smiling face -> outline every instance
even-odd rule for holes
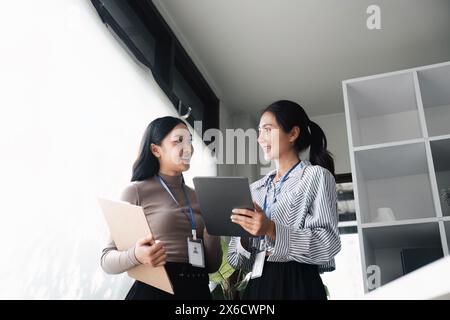
[[[179,124],[162,140],[161,145],[152,144],[151,147],[152,152],[158,159],[160,163],[160,168],[165,171],[176,172],[180,173],[189,169],[190,167],[190,161],[194,151],[192,144],[192,136],[185,124]]]
[[[299,127],[294,127],[290,132],[286,133],[277,121],[276,118],[272,112],[264,112],[260,119],[258,142],[264,153],[264,157],[266,161],[277,160],[281,157],[294,149],[294,141],[299,137]]]

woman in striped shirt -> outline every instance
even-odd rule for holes
[[[273,103],[264,110],[260,119],[258,143],[264,152],[265,160],[275,160],[277,168],[250,186],[255,206],[254,210],[234,209],[231,220],[241,226],[254,237],[248,238],[233,237],[230,242],[227,261],[235,268],[241,268],[247,271],[252,271],[252,276],[243,295],[242,299],[327,299],[326,293],[319,274],[326,271],[332,271],[335,267],[334,258],[341,248],[338,230],[337,198],[334,174],[334,161],[328,149],[324,132],[316,123],[311,121],[301,106],[291,101],[284,100]],[[310,147],[310,160],[301,160],[299,154]],[[263,266],[262,275],[257,266]]]

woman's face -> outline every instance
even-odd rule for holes
[[[299,134],[299,128],[295,127],[287,134],[278,123],[273,113],[271,112],[265,112],[261,117],[259,125],[259,131],[258,142],[264,153],[264,157],[266,161],[277,160],[283,155],[292,150],[294,146],[294,142]]]
[[[152,151],[159,160],[161,168],[172,171],[181,172],[188,170],[190,166],[190,162],[194,149],[192,143],[192,136],[185,124],[178,124],[162,141],[160,146],[152,144]]]

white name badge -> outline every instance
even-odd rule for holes
[[[187,240],[188,247],[189,263],[194,266],[203,268],[205,267],[205,263],[203,245],[202,239],[197,239],[195,240],[190,237]]]
[[[263,250],[256,254],[255,260],[252,268],[251,275],[251,279],[254,279],[262,276],[266,252],[267,251]]]

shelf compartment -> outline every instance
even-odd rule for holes
[[[447,244],[450,249],[450,220],[446,220],[448,221],[444,221],[444,225],[446,236]]]
[[[361,223],[382,222],[377,220],[377,208],[387,207],[391,208],[397,220],[419,219],[436,217],[427,162],[424,142],[406,144],[373,149],[360,150],[355,152],[356,177],[356,189],[358,198]]]
[[[365,223],[360,226],[365,229],[372,228],[386,227],[395,226],[409,225],[413,224],[430,223],[439,222],[441,218],[435,217],[431,218],[412,219],[404,220],[398,220],[390,222],[375,222]]]
[[[450,65],[445,65],[424,69],[417,72],[426,122],[429,137],[450,134]]]
[[[344,82],[347,88],[348,110],[352,129],[353,147],[414,139],[423,137],[422,130],[420,123],[413,73],[409,72],[353,82]]]
[[[430,141],[431,150],[433,161],[439,195],[440,202],[443,216],[450,216],[450,207],[446,201],[441,197],[441,193],[443,190],[448,188],[450,193],[450,139],[444,139],[442,140],[436,140]]]
[[[362,232],[365,246],[365,258],[366,266],[375,265],[380,267],[381,275],[381,285],[384,285],[404,275],[406,271],[406,263],[412,263],[402,259],[402,253],[416,249],[420,250],[425,249],[430,252],[429,262],[436,260],[443,256],[441,239],[438,222],[410,224],[368,228],[363,228]]]

